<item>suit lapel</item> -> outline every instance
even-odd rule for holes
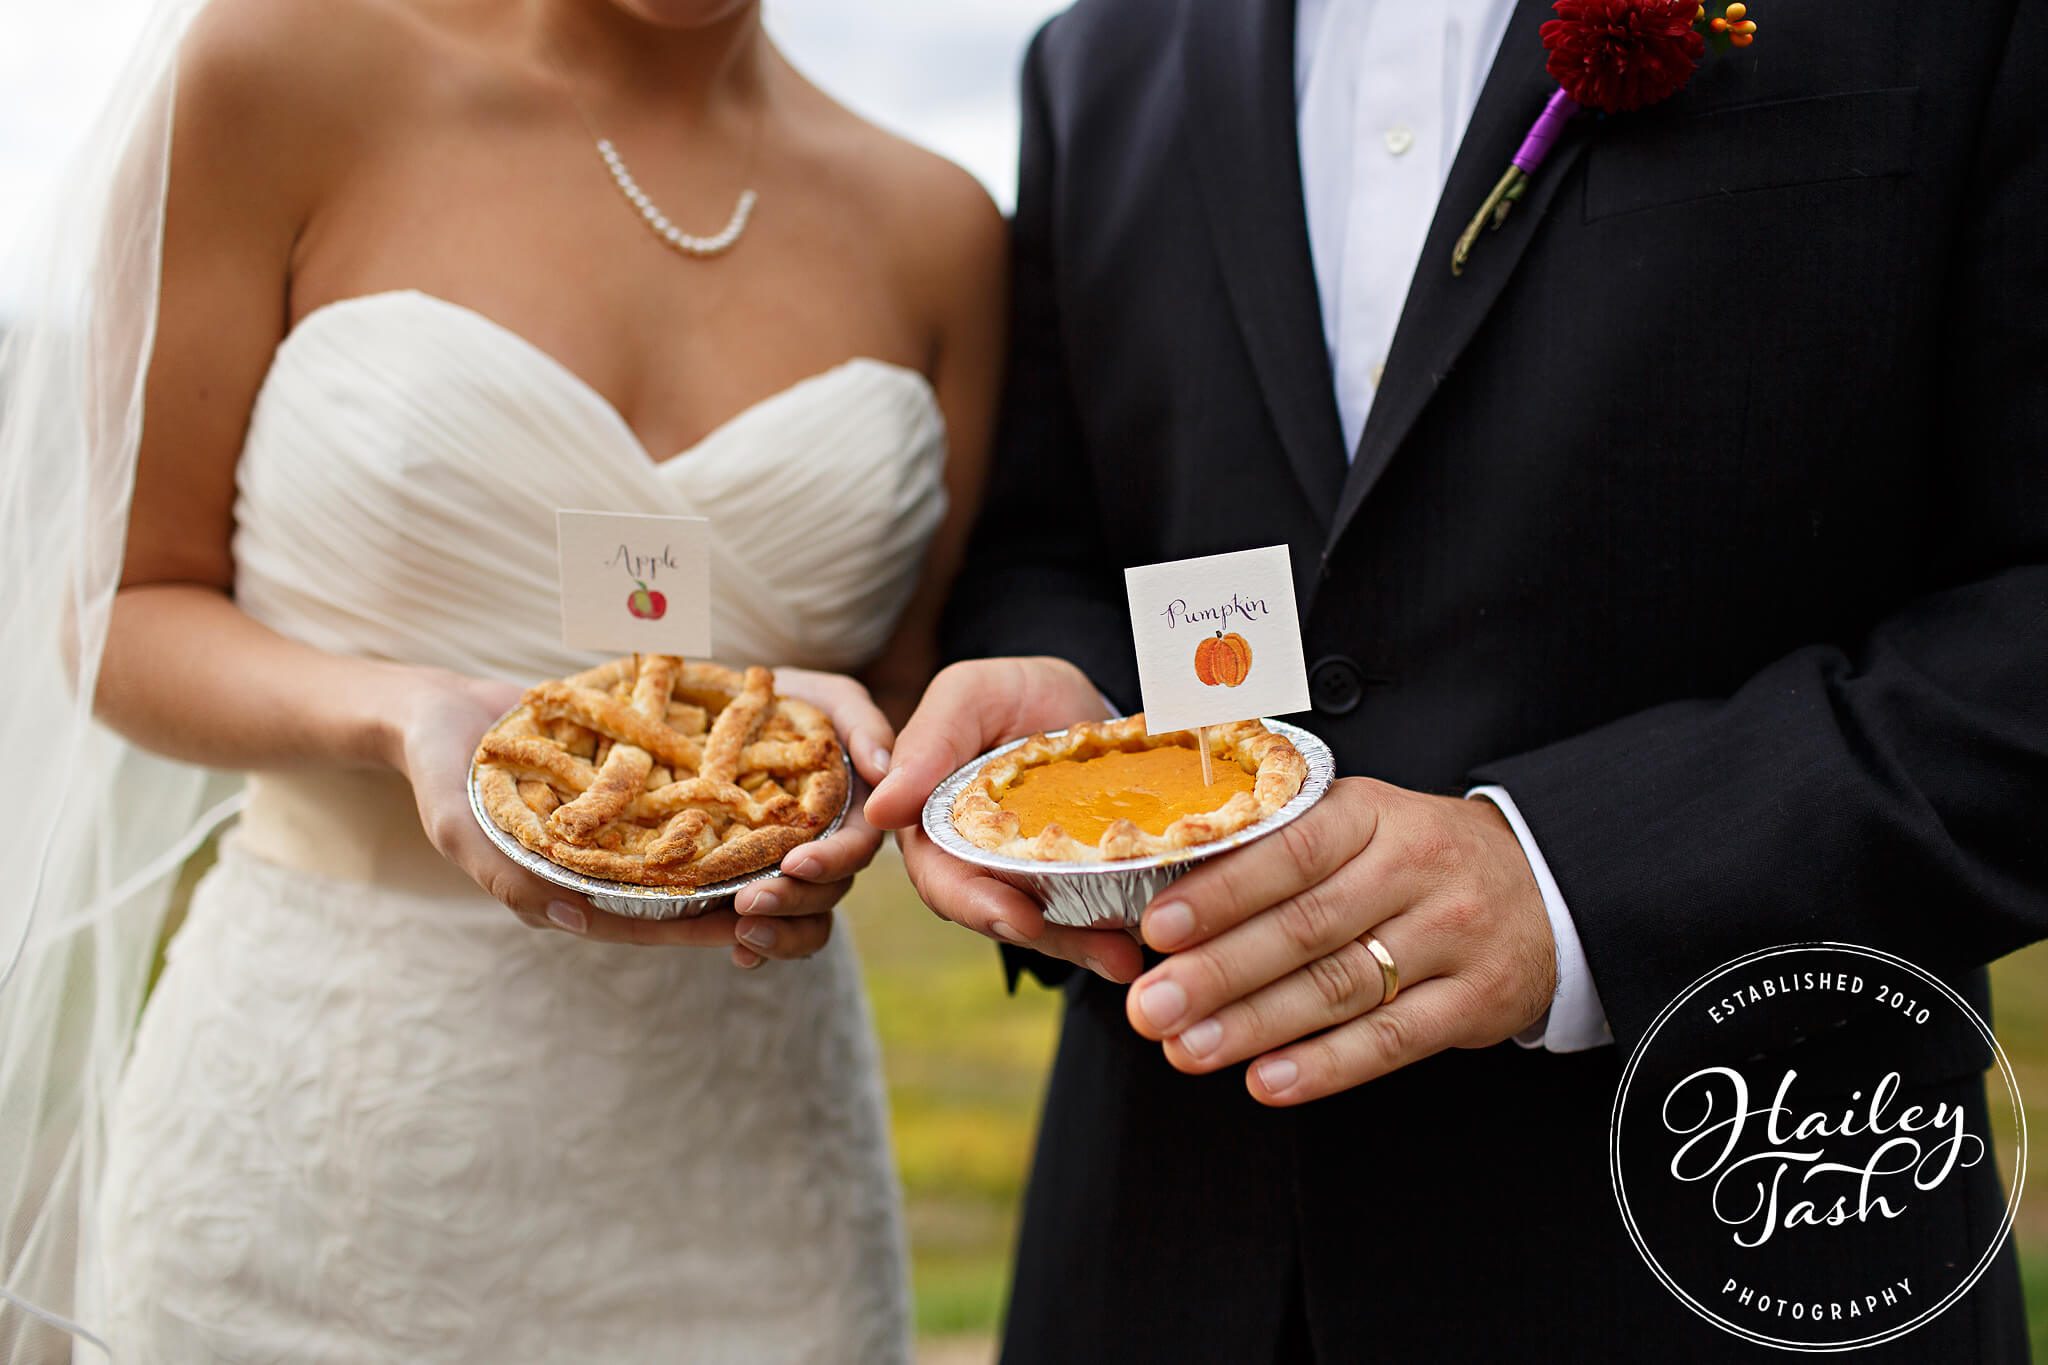
[[[1307,231],[1300,171],[1294,91],[1294,0],[1190,0],[1184,8],[1187,97],[1195,136],[1190,142],[1204,213],[1219,256],[1225,286],[1253,365],[1264,401],[1294,474],[1320,519],[1326,523],[1345,479],[1344,453]]]
[[[1545,216],[1552,199],[1585,145],[1584,129],[1566,132],[1500,230],[1483,232],[1461,277],[1451,275],[1450,258],[1456,240],[1506,168],[1556,85],[1547,72],[1538,29],[1553,12],[1547,0],[1520,0],[1452,167],[1399,321],[1382,381],[1336,506],[1325,553],[1334,545],[1497,300]]]

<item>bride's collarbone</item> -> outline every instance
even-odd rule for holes
[[[758,205],[732,250],[708,260],[685,256],[659,237],[625,199],[583,128],[529,107],[518,116],[489,120],[452,112],[402,139],[377,138],[377,153],[328,186],[292,260],[291,317],[295,325],[324,306],[369,295],[416,291],[479,315],[548,356],[610,405],[655,452],[687,449],[742,411],[850,359],[865,357],[922,373],[936,352],[937,324],[896,215],[858,231],[902,176],[893,156],[857,156],[823,174],[803,174],[819,150],[871,149],[872,139],[834,130],[790,159],[767,158],[744,187],[728,173],[697,182],[658,164],[635,172],[686,233],[717,233],[741,188],[758,189]]]

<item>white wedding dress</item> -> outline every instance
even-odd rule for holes
[[[875,1043],[844,925],[817,958],[739,972],[719,949],[632,949],[527,929],[436,854],[421,833],[407,786],[389,775],[311,772],[253,778],[244,815],[197,894],[145,1016],[115,1114],[101,1218],[117,1362],[194,1362],[890,1362],[909,1353],[905,1252]],[[308,315],[280,347],[255,407],[238,474],[236,600],[258,621],[323,649],[519,681],[552,678],[596,661],[560,644],[553,515],[560,506],[702,515],[712,519],[715,645],[721,658],[849,670],[875,655],[907,600],[943,508],[943,422],[923,377],[881,361],[852,360],[748,408],[681,456],[656,464],[607,400],[548,355],[484,316],[420,293],[392,292],[335,303]]]

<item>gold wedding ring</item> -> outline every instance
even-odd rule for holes
[[[1369,930],[1361,936],[1359,940],[1380,966],[1384,994],[1378,1005],[1383,1006],[1394,1000],[1400,987],[1399,969],[1392,955],[1382,942]]]

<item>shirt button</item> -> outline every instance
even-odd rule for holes
[[[1310,670],[1309,681],[1312,704],[1316,711],[1329,715],[1344,715],[1356,708],[1364,693],[1364,679],[1356,664],[1345,656],[1331,655],[1317,661]]]
[[[1391,155],[1400,156],[1412,147],[1414,140],[1414,133],[1405,123],[1395,125],[1387,130],[1383,136],[1385,146]]]

